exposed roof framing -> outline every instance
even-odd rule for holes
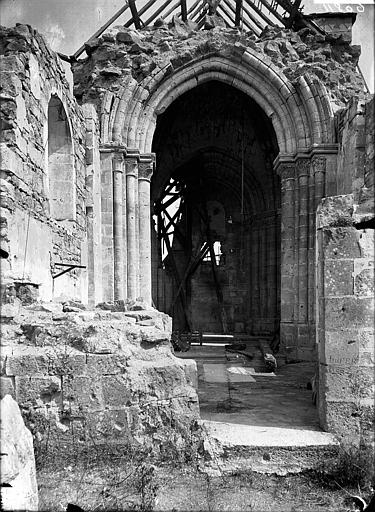
[[[323,32],[314,22],[302,13],[301,0],[175,0],[148,0],[127,0],[114,16],[109,20],[91,37],[89,41],[98,37],[117,20],[129,29],[133,25],[137,30],[150,25],[157,19],[162,17],[167,23],[175,14],[183,21],[191,20],[197,23],[199,29],[204,26],[206,14],[219,16],[229,28],[236,26],[244,30],[252,31],[258,37],[267,25],[276,25],[294,29],[305,27],[313,28],[316,32]],[[70,59],[75,61],[85,50],[84,43]]]

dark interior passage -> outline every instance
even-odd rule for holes
[[[278,152],[275,134],[270,121],[254,101],[238,90],[221,82],[209,81],[179,97],[158,119],[153,144],[157,164],[152,183],[152,200],[154,205],[153,276],[153,299],[157,308],[173,315],[174,329],[220,333],[231,332],[258,334],[272,334],[278,329],[280,310],[279,300],[280,234],[279,210],[280,202],[280,182],[271,165]]]

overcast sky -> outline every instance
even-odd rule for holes
[[[0,24],[7,26],[13,26],[16,22],[29,24],[45,35],[53,50],[71,55],[102,25],[124,4],[124,0],[0,0]],[[358,13],[356,22],[353,28],[353,44],[360,44],[362,48],[362,54],[360,60],[360,66],[371,91],[374,92],[374,21],[375,5],[363,5],[364,11]],[[318,0],[302,0],[305,13],[323,12],[327,9],[326,4],[313,3]],[[146,0],[137,0],[137,5],[142,6]],[[342,11],[346,8],[347,4],[338,6]],[[121,17],[114,24],[121,24]],[[358,5],[352,5],[354,13]]]

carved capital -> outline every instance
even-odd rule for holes
[[[304,159],[299,159],[296,164],[296,173],[298,177],[302,177],[309,176],[310,174],[310,159]]]
[[[153,154],[145,154],[140,156],[139,167],[138,178],[144,180],[150,181],[154,170],[155,164],[155,155]]]
[[[326,172],[326,157],[322,156],[314,156],[312,160],[312,170],[314,174],[319,172],[324,173]]]
[[[147,162],[149,163],[144,162],[140,162],[139,167],[138,179],[141,179],[150,181],[153,173],[154,167],[154,166],[153,162]]]
[[[126,175],[138,176],[138,160],[135,158],[125,158],[125,165]]]
[[[295,164],[290,162],[286,162],[284,163],[280,163],[277,168],[277,172],[280,177],[282,180],[287,179],[294,179],[295,175]]]
[[[123,172],[123,164],[124,160],[123,155],[118,153],[117,155],[116,153],[112,160],[112,166],[113,172]]]

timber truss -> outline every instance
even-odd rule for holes
[[[211,230],[206,198],[204,196],[204,185],[200,183],[186,183],[175,178],[171,178],[159,199],[154,203],[154,214],[156,218],[156,226],[159,244],[159,261],[164,268],[171,273],[174,285],[174,296],[168,313],[174,317],[177,308],[184,320],[185,328],[190,332],[192,327],[189,311],[190,281],[196,271],[203,261],[210,262],[223,334],[227,332],[227,325],[222,288],[218,276],[218,263],[214,247],[214,238]],[[193,243],[192,234],[192,214],[193,210],[197,213],[200,219],[201,228],[198,240]],[[175,256],[179,253],[184,255],[182,259]]]
[[[145,4],[143,0],[127,0],[121,8],[84,44],[71,57],[59,54],[62,59],[72,62],[78,58],[85,50],[87,43],[100,36],[116,21],[128,28],[134,27],[138,30],[149,26],[159,19],[169,22],[175,16],[183,22],[195,22],[197,29],[205,28],[207,16],[217,15],[227,27],[234,27],[254,33],[258,38],[267,26],[279,26],[297,30],[304,27],[308,27],[319,33],[324,33],[314,22],[302,13],[301,0],[174,0],[149,0]]]

